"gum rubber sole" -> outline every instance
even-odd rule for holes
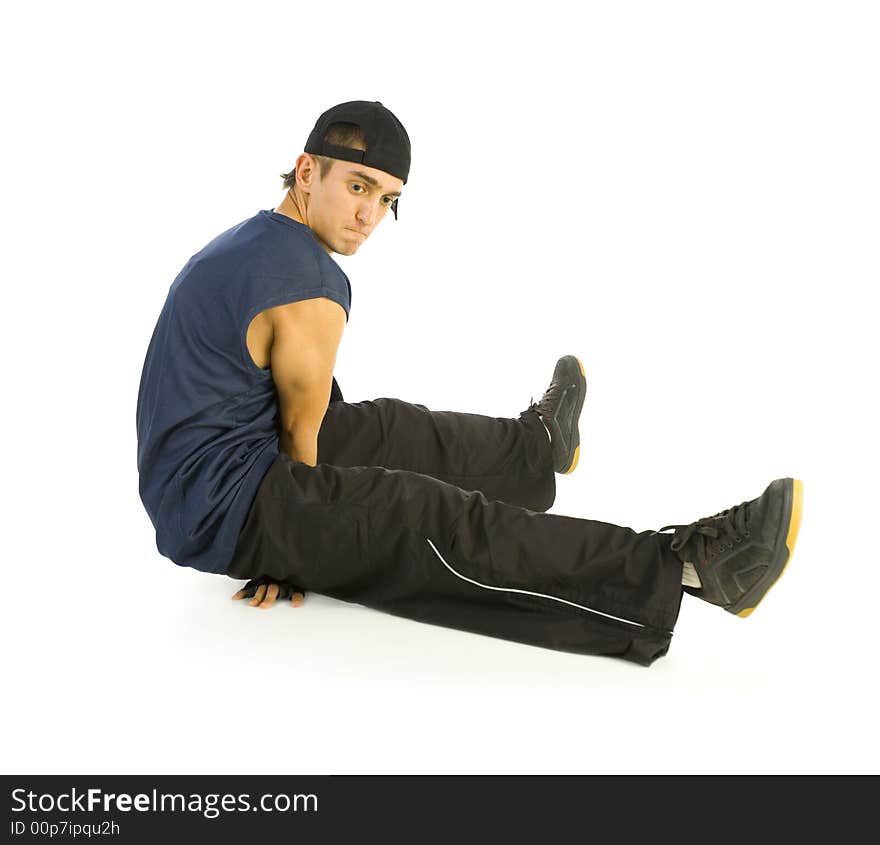
[[[768,573],[767,577],[773,578],[765,589],[760,581],[737,603],[747,605],[739,610],[732,609],[728,611],[742,618],[748,617],[760,603],[784,572],[792,556],[799,532],[802,517],[803,503],[803,482],[798,479],[792,479],[791,489],[791,508],[789,514],[787,533],[779,555]]]
[[[586,382],[584,368],[580,359],[575,356],[570,356],[575,358],[579,366],[581,375],[581,382],[580,399],[577,405],[574,416],[578,421],[582,409],[586,394]],[[571,463],[568,468],[559,474],[571,474],[577,466],[579,459],[580,448],[579,441],[578,426],[576,423],[574,433],[575,443],[575,447]]]

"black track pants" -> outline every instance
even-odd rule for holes
[[[516,419],[441,411],[391,398],[345,403],[336,381],[318,439],[318,464],[314,467],[280,454],[265,476],[244,525],[227,575],[239,579],[265,577],[407,618],[564,651],[618,656],[646,666],[667,652],[682,597],[682,564],[670,546],[672,535],[641,532],[603,522],[545,513],[556,497],[549,439],[537,413],[526,410]]]

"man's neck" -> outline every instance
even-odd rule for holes
[[[304,225],[309,226],[302,218],[294,202],[291,201],[289,194],[286,194],[284,198],[277,208],[273,209],[276,213],[282,214]],[[330,255],[333,255],[333,250],[312,231],[312,233],[322,249]]]
[[[285,194],[284,198],[277,208],[274,209],[274,211],[289,217],[305,225],[307,225],[300,214],[295,204],[290,198],[289,194]]]

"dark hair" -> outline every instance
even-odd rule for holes
[[[366,144],[361,127],[356,124],[347,122],[335,122],[330,125],[322,139],[333,144],[360,149],[366,149]],[[337,159],[315,154],[310,154],[318,163],[320,179],[323,179],[330,170]],[[296,183],[296,166],[290,172],[279,174],[284,181],[283,187],[287,189],[293,188]]]

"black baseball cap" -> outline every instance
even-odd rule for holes
[[[379,101],[356,101],[345,102],[332,107],[320,115],[303,148],[307,153],[360,163],[386,172],[401,179],[406,185],[410,166],[410,140],[403,125],[394,114]],[[367,149],[362,150],[330,143],[323,139],[331,123],[344,122],[356,124],[362,129]],[[398,197],[391,205],[396,221]]]

